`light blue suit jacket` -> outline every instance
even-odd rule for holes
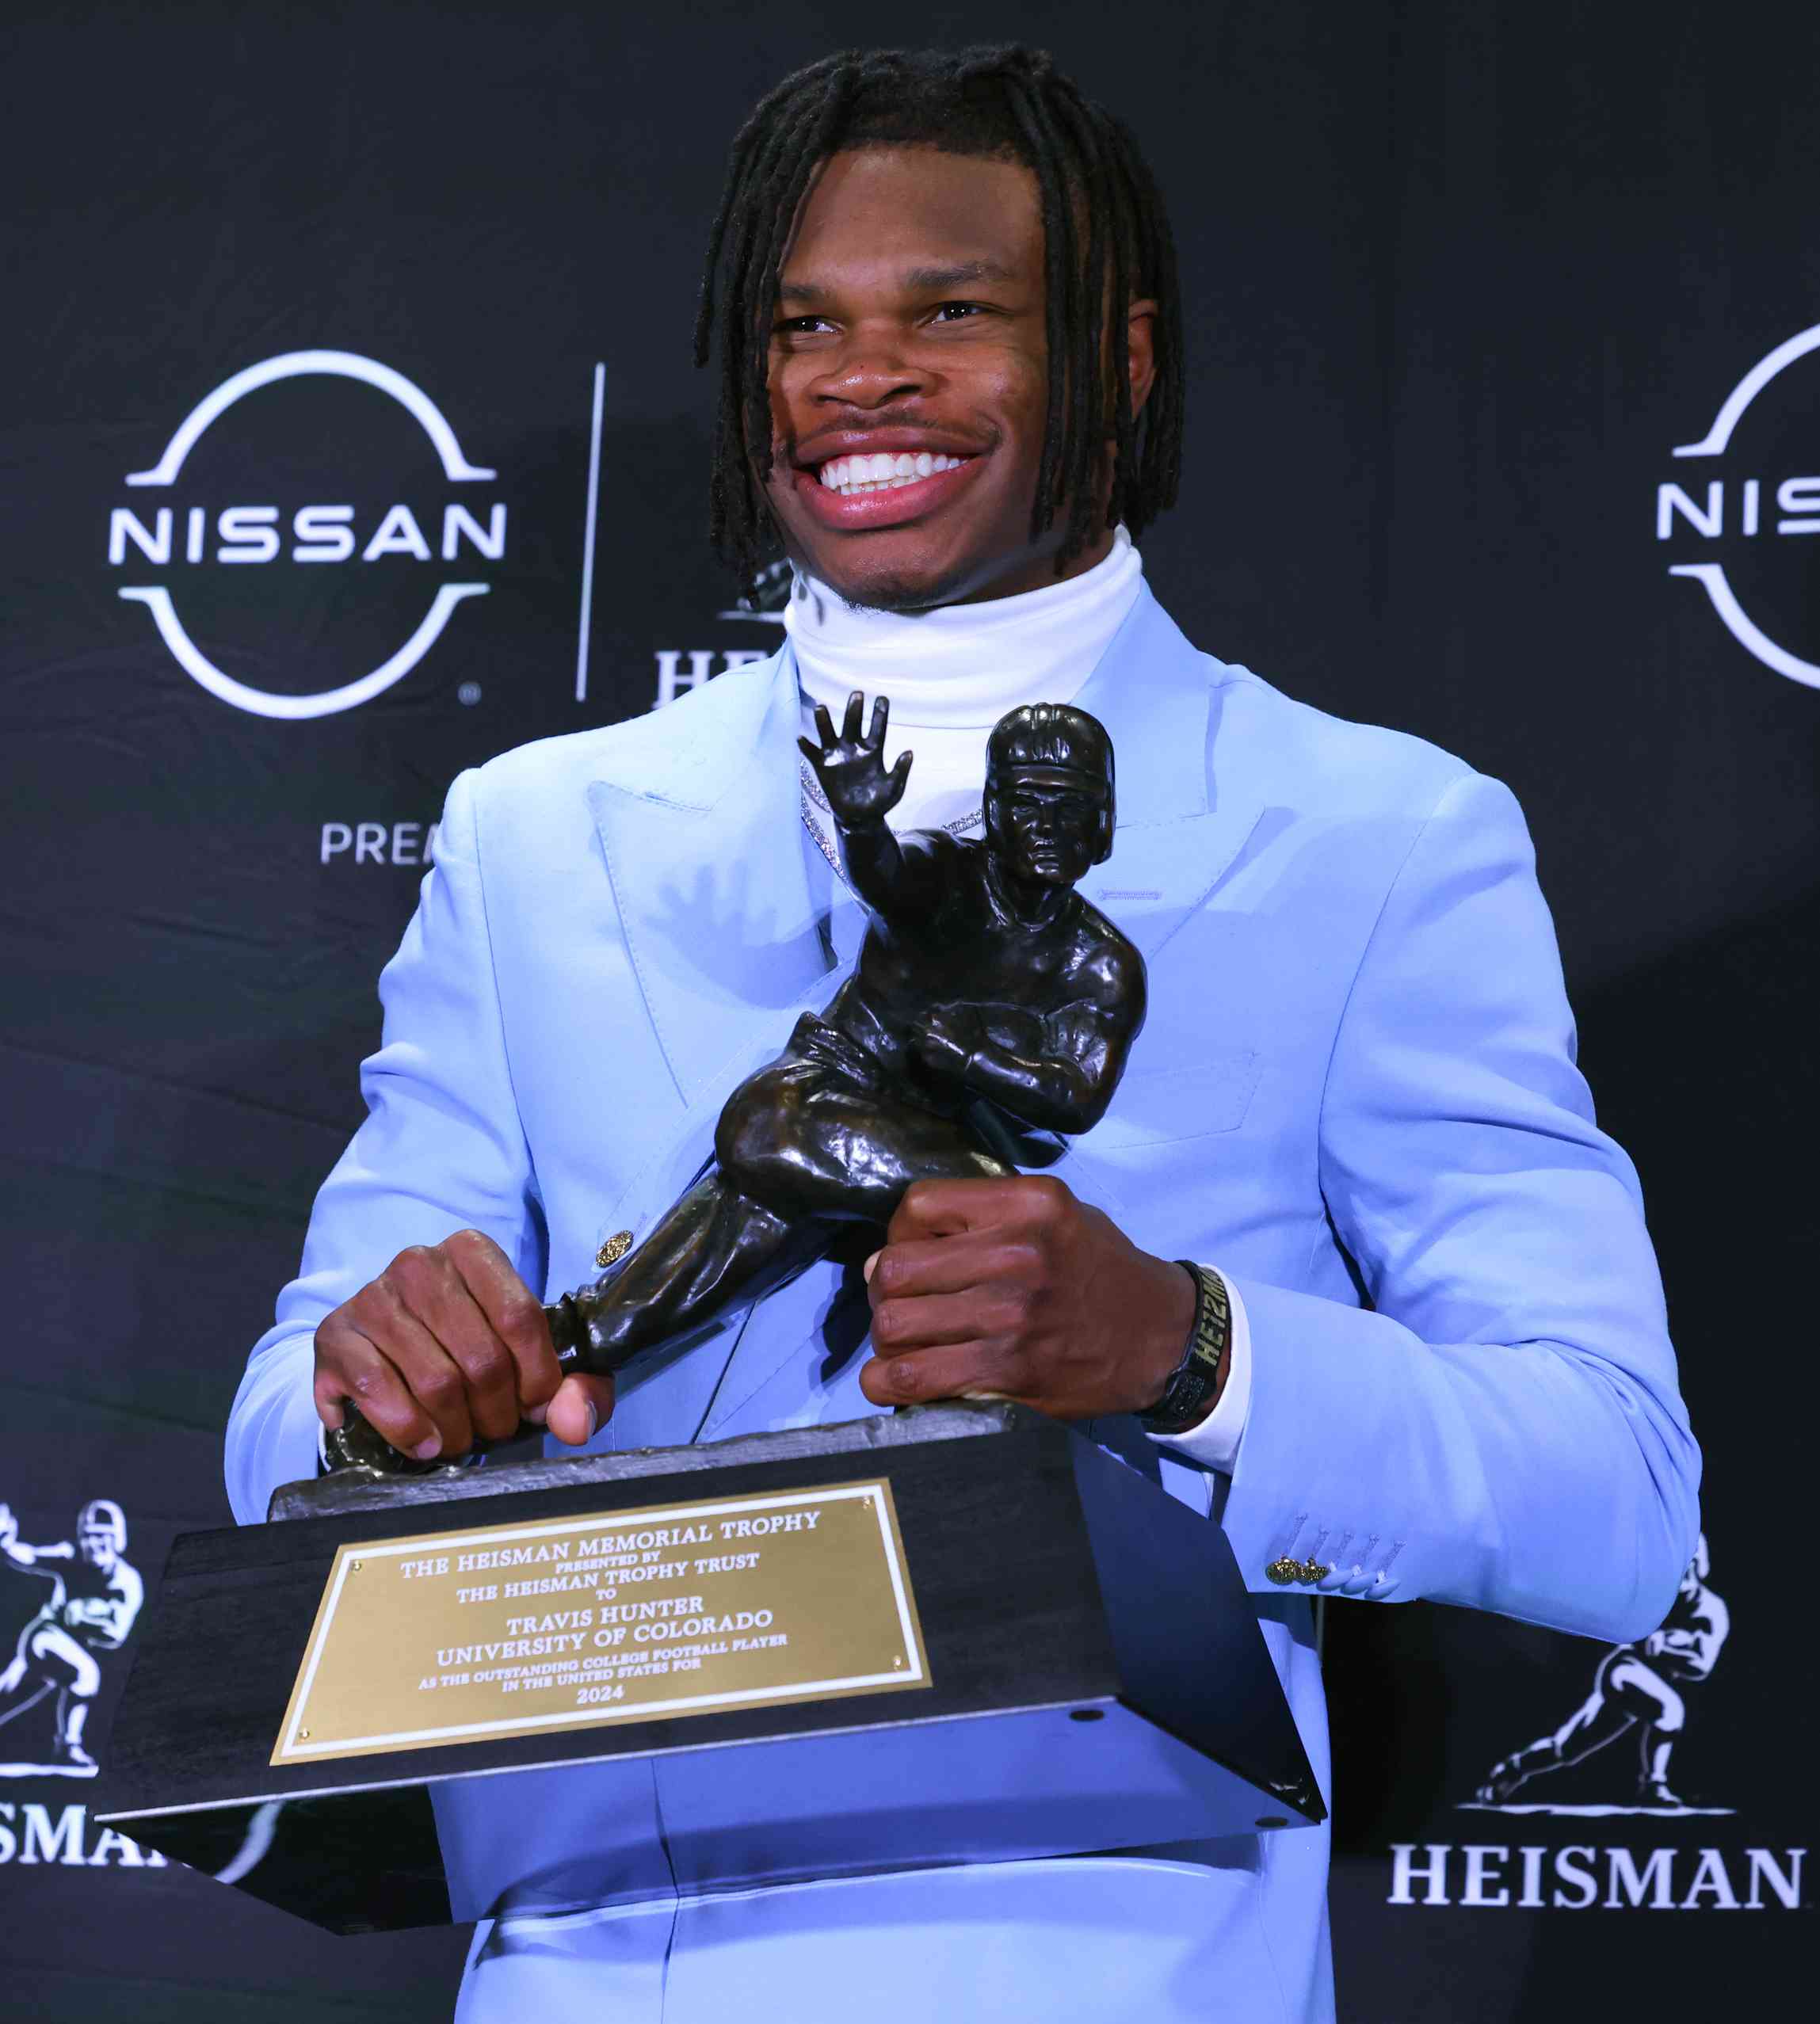
[[[1254,1345],[1250,1420],[1231,1483],[1167,1458],[1165,1485],[1227,1531],[1324,1790],[1328,1748],[1309,1591],[1273,1587],[1265,1568],[1284,1555],[1331,1565],[1326,1592],[1382,1602],[1433,1598],[1616,1641],[1655,1627],[1693,1550],[1697,1473],[1633,1168],[1595,1124],[1523,818],[1509,791],[1418,740],[1332,719],[1192,649],[1146,590],[1080,698],[1115,742],[1120,815],[1114,852],[1083,888],[1141,948],[1150,967],[1150,1017],[1112,1110],[1055,1170],[1152,1252],[1218,1262],[1242,1294]],[[799,823],[796,684],[788,650],[651,717],[513,751],[455,783],[418,911],[383,980],[384,1042],[363,1072],[370,1114],[318,1199],[300,1273],[252,1358],[228,1433],[228,1483],[238,1516],[257,1521],[274,1485],[315,1470],[311,1331],[404,1246],[479,1227],[551,1295],[588,1279],[603,1237],[647,1230],[701,1164],[724,1096],[834,991],[864,923]],[[438,1801],[451,1872],[483,1903],[531,1848],[576,1908],[555,1918],[507,1900],[479,1932],[460,2011],[468,2020],[866,2018],[872,2024],[1330,2018],[1324,1829],[1107,1856],[833,1881],[677,1904],[665,1887],[649,1778],[636,1767],[468,1782]],[[672,1443],[860,1416],[859,1355],[832,1368],[822,1328],[837,1280],[821,1267],[626,1389],[597,1447]],[[588,1906],[643,1878],[652,1894],[631,1911]]]

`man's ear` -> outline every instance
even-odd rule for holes
[[[1154,298],[1135,299],[1130,305],[1127,317],[1127,341],[1131,411],[1134,420],[1141,414],[1152,387],[1155,375],[1154,330],[1158,306]]]

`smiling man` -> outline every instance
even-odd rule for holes
[[[1142,485],[1130,463],[1130,436],[1154,384],[1155,299],[1144,294],[1125,303],[1120,344],[1079,396],[1073,469],[1059,472],[1048,433],[1052,349],[1075,322],[1090,332],[1097,320],[1083,288],[1065,291],[1060,331],[1051,330],[1043,219],[1028,169],[1019,164],[880,139],[872,146],[836,155],[816,181],[779,280],[769,384],[774,435],[765,498],[788,551],[849,603],[904,612],[1027,593],[1092,568],[1108,555],[1119,516],[1106,514],[1119,423],[1125,430],[1124,487]],[[741,547],[762,532],[747,485],[764,470],[764,441],[746,433],[744,405],[723,414],[722,453],[732,458],[727,525]],[[1124,398],[1108,402],[1103,381],[1112,372],[1124,377]],[[1084,249],[1067,247],[1064,274],[1080,271]],[[1042,499],[1045,525],[1032,528],[1032,508]],[[729,322],[751,313],[736,295]]]
[[[1323,1788],[1327,1753],[1314,1599],[1440,1599],[1620,1641],[1656,1628],[1694,1546],[1697,1473],[1633,1170],[1594,1123],[1524,823],[1507,790],[1418,740],[1322,716],[1189,645],[1150,593],[1131,537],[1173,498],[1181,439],[1181,322],[1168,225],[1133,136],[1032,51],[842,55],[784,80],[737,137],[708,261],[697,347],[719,364],[713,532],[742,572],[780,544],[796,570],[784,650],[651,719],[511,753],[454,785],[418,914],[383,981],[385,1040],[364,1072],[370,1116],[319,1196],[303,1260],[235,1401],[228,1472],[237,1513],[254,1520],[354,1400],[393,1444],[430,1458],[540,1416],[561,1441],[631,1448],[851,1418],[898,1404],[990,1391],[1063,1416],[1227,1532]],[[902,902],[891,868],[1003,818],[981,804],[990,726],[1033,705],[1069,706],[1105,727],[1118,764],[1108,855],[1030,846],[1032,873],[1069,871],[1148,969],[1146,1023],[1112,1102],[1073,1110],[1067,1153],[1042,1176],[993,1171],[910,1186],[869,1259],[821,1258],[623,1379],[561,1375],[540,1305],[647,1239],[708,1157],[726,1099],[850,982],[870,918]],[[637,1765],[471,1781],[436,1795],[445,1857],[464,1892],[494,1905],[470,1956],[463,2018],[866,2018],[870,2024],[1332,2018],[1323,1828],[1194,1844],[1109,1852],[696,1896],[677,1889],[647,1773]],[[846,790],[798,750],[856,690],[892,700],[867,777],[906,782],[856,859]],[[966,1094],[988,1089],[993,1052],[953,1020],[910,1035]],[[1051,782],[1098,820],[1078,741]]]

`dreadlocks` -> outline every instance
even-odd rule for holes
[[[762,100],[734,139],[706,256],[695,337],[696,364],[707,364],[718,341],[720,376],[709,517],[712,540],[745,581],[753,576],[769,524],[763,490],[773,460],[767,365],[780,265],[805,192],[817,168],[834,151],[869,145],[923,145],[955,155],[1017,161],[1035,173],[1045,237],[1047,409],[1032,526],[1033,539],[1048,531],[1064,503],[1068,520],[1055,565],[1059,574],[1103,526],[1125,522],[1135,533],[1175,500],[1179,476],[1183,405],[1181,316],[1173,239],[1156,185],[1130,131],[1055,70],[1047,53],[1014,45],[960,50],[845,51],[797,71]],[[1131,412],[1126,303],[1141,295],[1156,300],[1156,379],[1140,419]],[[1095,482],[1100,448],[1109,436],[1116,445],[1111,489],[1102,513]],[[1111,359],[1101,356],[1102,322],[1110,325]]]

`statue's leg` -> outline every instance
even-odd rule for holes
[[[817,1060],[795,1055],[759,1072],[734,1092],[719,1116],[715,1139],[717,1165],[672,1207],[618,1268],[549,1309],[556,1347],[565,1364],[602,1372],[616,1370],[642,1351],[712,1321],[735,1304],[759,1298],[829,1251],[845,1222],[887,1223],[906,1187],[918,1179],[998,1177],[1014,1170],[980,1150],[958,1123],[899,1101]]]
[[[828,1225],[788,1219],[742,1193],[720,1172],[711,1172],[677,1201],[619,1269],[560,1302],[551,1313],[559,1351],[571,1350],[577,1366],[601,1373],[617,1370],[640,1352],[710,1321],[738,1301],[756,1300],[825,1252],[836,1232]]]
[[[22,1649],[0,1675],[0,1724],[5,1724],[35,1706],[57,1686],[55,1679],[28,1669],[26,1652]]]
[[[739,1302],[759,1298],[823,1254],[838,1232],[826,1221],[787,1219],[739,1192],[712,1171],[678,1199],[631,1254],[601,1279],[544,1309],[562,1368],[605,1375],[620,1370],[638,1355],[712,1321]],[[398,1455],[350,1405],[343,1428],[328,1437],[330,1468],[361,1464],[387,1473],[418,1471],[422,1466]],[[0,1706],[0,1722],[15,1711]]]
[[[840,1077],[797,1076],[784,1088],[764,1088],[767,1077],[755,1077],[728,1102],[716,1134],[719,1169],[746,1194],[786,1215],[887,1224],[906,1187],[919,1180],[1000,1178],[1016,1170],[985,1152],[958,1123]]]

